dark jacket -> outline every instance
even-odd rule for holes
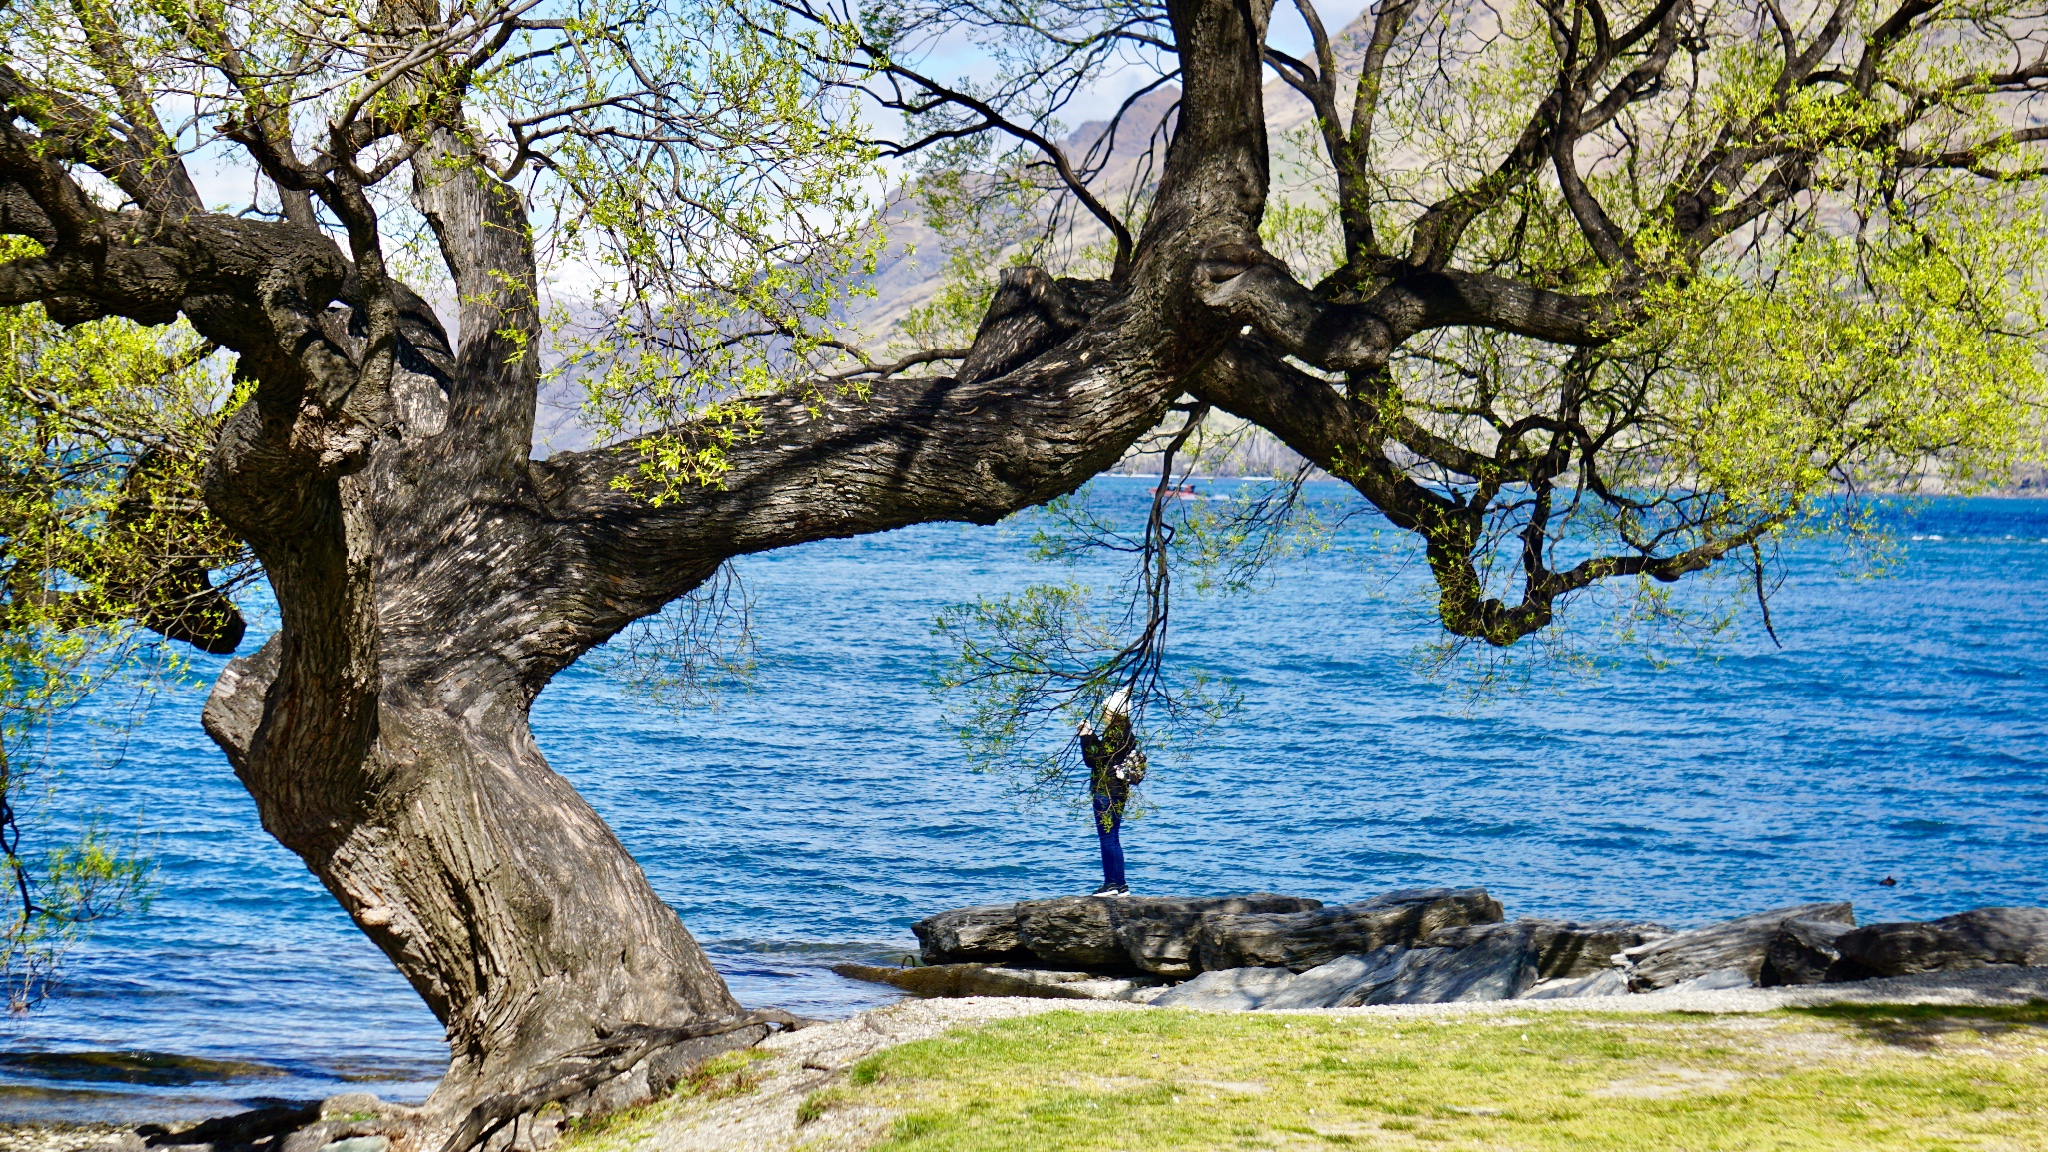
[[[1101,734],[1085,734],[1080,737],[1082,756],[1091,773],[1090,794],[1109,797],[1116,806],[1121,807],[1131,787],[1143,779],[1147,765],[1144,753],[1137,747],[1128,717],[1118,716],[1108,722]]]

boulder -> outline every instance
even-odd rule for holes
[[[1885,977],[2004,964],[2048,965],[2048,908],[1996,907],[1973,910],[1927,922],[1872,924],[1843,934],[1834,941],[1839,957],[1827,974],[1830,981]]]
[[[956,998],[982,996],[1015,996],[1041,998],[1077,998],[1146,1002],[1166,988],[1167,981],[1153,976],[1107,977],[1097,973],[1008,967],[972,963],[893,968],[847,963],[833,966],[833,971],[849,978],[888,984],[927,998]]]
[[[1369,953],[1344,956],[1296,975],[1258,1006],[1267,1009],[1296,1009],[1348,1007],[1364,1004],[1369,997],[1394,979],[1404,967],[1402,956],[1410,950],[1397,946],[1388,946]]]
[[[1285,967],[1299,972],[1326,964],[1344,955],[1367,953],[1389,945],[1412,946],[1423,937],[1447,927],[1501,921],[1501,906],[1482,889],[1451,890],[1439,888],[1394,891],[1363,902],[1302,912],[1271,914],[1211,914],[1202,918],[1197,933],[1194,965],[1205,972],[1245,967]]]
[[[1619,969],[1611,968],[1594,975],[1575,978],[1545,980],[1535,985],[1521,995],[1523,999],[1585,998],[1628,995],[1630,991],[1626,978]]]
[[[1535,957],[1538,981],[1590,976],[1614,969],[1613,956],[1625,949],[1670,935],[1670,929],[1651,923],[1614,920],[1587,923],[1523,917],[1512,922],[1463,925],[1436,930],[1421,941],[1422,946],[1463,948],[1501,934],[1518,935]]]
[[[1853,930],[1853,925],[1836,922],[1794,919],[1785,922],[1767,945],[1765,962],[1760,972],[1759,984],[1766,986],[1817,984],[1826,981],[1829,972],[1839,959],[1837,941],[1843,935]]]
[[[1051,967],[1142,972],[1183,977],[1197,971],[1192,960],[1198,928],[1209,917],[1220,915],[1293,914],[1322,908],[1318,900],[1256,892],[1249,895],[1198,898],[1106,897],[1083,896],[1021,902],[1015,906],[1020,944],[1037,961]]]
[[[920,942],[923,961],[931,965],[976,961],[997,962],[1027,958],[1019,932],[1015,903],[964,908],[940,913],[917,922],[911,927]]]
[[[1258,1008],[1299,977],[1284,969],[1265,967],[1248,967],[1229,970],[1207,971],[1148,1000],[1151,1006],[1219,1010],[1248,1010]]]
[[[1853,911],[1849,902],[1807,904],[1776,909],[1690,930],[1622,950],[1621,955],[1630,966],[1629,981],[1633,990],[1641,992],[1668,987],[1712,971],[1732,968],[1741,970],[1752,986],[1759,981],[1768,946],[1786,921],[1798,919],[1854,925]]]

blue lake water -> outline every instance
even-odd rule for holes
[[[1898,554],[1878,579],[1845,568],[1839,545],[1814,541],[1792,551],[1772,610],[1783,649],[1763,638],[1752,614],[1706,652],[1624,650],[1594,679],[1543,672],[1524,690],[1487,701],[1420,674],[1412,654],[1433,637],[1416,556],[1364,515],[1346,522],[1330,550],[1295,560],[1257,597],[1186,601],[1176,612],[1175,657],[1232,678],[1244,708],[1196,751],[1159,764],[1146,788],[1152,811],[1125,829],[1134,889],[1158,894],[1274,890],[1340,901],[1415,884],[1485,885],[1515,914],[1650,917],[1681,926],[1804,899],[1852,899],[1862,920],[1933,917],[1976,905],[2048,903],[2048,500],[1947,499],[1886,506]],[[743,561],[762,658],[758,689],[680,718],[641,707],[599,673],[574,668],[541,696],[533,721],[542,749],[613,824],[746,1002],[832,1016],[891,1000],[890,990],[832,976],[829,963],[911,952],[910,922],[945,907],[1088,890],[1100,880],[1086,817],[1057,804],[1019,807],[1002,779],[970,774],[925,685],[941,652],[929,622],[947,604],[1070,574],[1031,562],[1028,525],[928,526],[859,540],[826,542]],[[82,717],[52,736],[66,768],[50,803],[59,821],[95,810],[110,828],[136,830],[160,865],[160,895],[148,915],[107,925],[76,950],[61,993],[35,1012],[0,1023],[0,1119],[127,1119],[217,1113],[240,1102],[368,1089],[399,1100],[424,1097],[446,1058],[433,1017],[295,859],[266,836],[224,759],[199,729],[203,684],[162,696],[141,728],[123,735]],[[249,1066],[111,1071],[60,1054],[119,1050],[166,1053]],[[1098,481],[1111,504],[1135,505],[1145,481]],[[1074,578],[1107,586],[1110,570],[1081,570]],[[1342,507],[1342,488],[1324,484],[1316,495]]]

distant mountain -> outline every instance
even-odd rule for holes
[[[876,294],[851,313],[869,337],[884,337],[913,308],[930,301],[943,281],[947,254],[944,238],[926,224],[920,207],[898,193],[884,217],[886,238],[882,258],[870,283]],[[1101,172],[1089,182],[1099,198],[1115,209],[1157,176],[1164,151],[1164,137],[1155,135],[1155,127],[1167,120],[1180,98],[1179,88],[1167,84],[1137,99],[1124,114],[1109,155],[1096,163]],[[1266,84],[1263,95],[1268,131],[1277,151],[1285,151],[1282,138],[1313,121],[1313,108],[1296,91],[1277,79]],[[1082,122],[1061,142],[1072,164],[1080,165],[1100,143],[1110,124],[1107,119]],[[1108,231],[1084,211],[1073,212],[1072,247],[1106,242]],[[1361,19],[1338,35],[1340,71],[1359,60],[1366,29]]]

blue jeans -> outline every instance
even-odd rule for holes
[[[1105,884],[1111,886],[1125,886],[1125,861],[1119,835],[1123,806],[1107,794],[1097,793],[1092,796],[1096,829],[1098,834]]]

